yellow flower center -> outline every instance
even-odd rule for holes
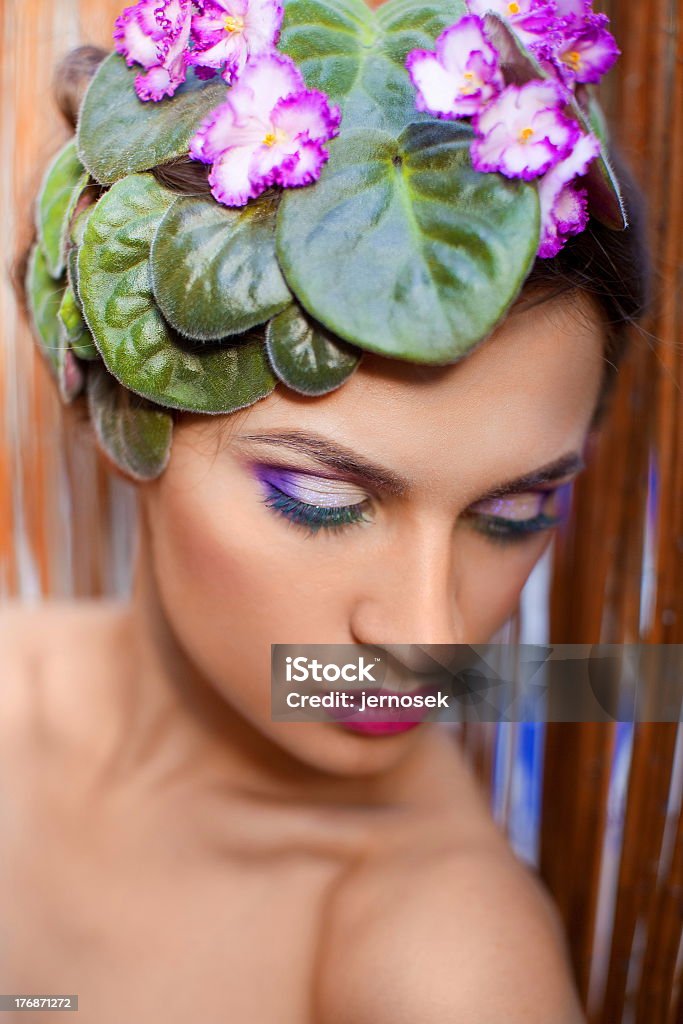
[[[526,144],[533,135],[534,131],[531,127],[526,127],[520,131],[519,136],[519,141]]]
[[[520,13],[520,5],[515,2],[510,2],[508,5],[508,14],[511,16],[516,15]]]
[[[581,54],[577,51],[568,51],[563,54],[565,62],[569,64],[575,71],[579,70],[581,62]]]
[[[271,126],[270,130],[266,132],[262,140],[262,145],[269,147],[277,145],[287,144],[290,140],[290,139],[286,131],[281,128]]]
[[[466,71],[463,75],[465,83],[459,90],[460,94],[467,96],[474,94],[479,90],[482,84],[481,80],[472,72]]]
[[[224,21],[225,30],[230,33],[239,32],[243,32],[245,25],[244,18],[237,16],[227,16]]]

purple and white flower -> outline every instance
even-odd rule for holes
[[[327,96],[323,92],[306,89],[302,75],[295,63],[285,55],[273,53],[249,60],[237,81],[228,92],[227,100],[208,116],[191,142],[190,153],[193,158],[212,165],[209,179],[214,197],[226,206],[242,206],[271,186],[294,187],[306,185],[319,177],[323,165],[329,154],[322,144],[338,135],[341,113],[337,106],[330,107]]]
[[[489,12],[497,14],[507,22],[522,42],[528,45],[545,41],[557,28],[557,15],[554,0],[468,0],[467,5],[470,12],[482,17]]]
[[[590,164],[600,153],[600,142],[593,134],[583,134],[568,156],[553,167],[539,181],[538,188],[541,211],[541,231],[538,255],[542,258],[548,258],[557,254],[563,247],[567,238],[584,230],[588,221],[587,198],[586,190],[575,186],[575,179],[585,174]]]
[[[417,92],[416,104],[418,109],[443,118],[455,118],[472,116],[505,86],[499,63],[499,55],[485,34],[483,21],[478,16],[468,15],[442,32],[436,40],[436,52],[416,49],[407,54],[406,66]]]
[[[165,96],[172,96],[178,87],[186,78],[186,53],[189,44],[192,14],[191,0],[140,0],[136,5],[126,8],[116,21],[114,35],[116,51],[124,57],[128,66],[141,65],[147,73],[138,75],[135,81],[136,92],[142,101],[159,101]]]
[[[609,21],[605,15],[589,14],[583,23],[570,21],[567,27],[567,34],[557,52],[557,60],[565,80],[581,83],[597,83],[606,72],[610,70],[620,54],[616,41],[607,28]]]
[[[472,162],[475,169],[484,172],[499,172],[508,177],[530,180],[543,174],[567,156],[580,135],[579,125],[562,113],[567,94],[558,83],[538,80],[519,86],[509,86],[477,115],[473,122],[477,135],[471,147]]]
[[[283,15],[283,7],[279,0],[198,0],[200,10],[192,20],[192,31],[193,47],[188,55],[188,63],[206,71],[215,73],[220,70],[228,83],[233,83],[241,73],[250,57],[257,57],[272,51],[278,42]]]

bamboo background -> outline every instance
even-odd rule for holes
[[[643,332],[636,334],[597,453],[576,491],[573,526],[554,552],[549,636],[557,642],[620,642],[683,643],[683,612],[680,573],[683,550],[682,248],[683,228],[683,63],[680,5],[674,0],[607,1],[602,8],[608,12],[624,55],[605,83],[603,98],[617,140],[647,192],[658,283],[656,304]],[[85,41],[110,47],[112,23],[124,0],[0,0],[0,145],[0,175],[6,259],[0,289],[0,599],[18,596],[23,600],[125,593],[135,516],[132,492],[102,469],[77,422],[63,415],[56,394],[29,338],[9,283],[9,263],[29,239],[28,214],[45,164],[66,134],[51,99],[52,68],[69,48]],[[635,728],[590,724],[550,725],[534,741],[544,789],[537,863],[563,914],[580,990],[595,1024],[683,1024],[681,929],[683,910],[683,744],[677,727],[643,724]],[[479,727],[465,729],[465,743],[476,765],[498,795],[497,816],[511,828],[510,803],[514,751],[521,744],[521,727]]]

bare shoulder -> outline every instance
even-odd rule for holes
[[[318,994],[321,1020],[326,1024],[432,1024],[488,1024],[503,1020],[508,1024],[585,1024],[571,980],[562,928],[552,902],[537,879],[502,842],[464,849],[434,849],[408,860],[403,854],[380,868],[359,867],[342,880],[331,898],[320,966]]]
[[[13,760],[29,747],[46,754],[62,739],[72,740],[78,735],[83,736],[88,715],[95,714],[95,700],[86,699],[86,694],[95,695],[97,665],[107,664],[107,649],[115,649],[125,622],[125,605],[111,601],[55,601],[31,606],[12,601],[0,608],[0,758]]]

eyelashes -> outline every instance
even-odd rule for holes
[[[309,536],[322,531],[341,530],[356,524],[372,522],[368,515],[372,502],[365,491],[349,482],[332,478],[317,477],[311,474],[273,466],[257,466],[255,472],[264,494],[263,503],[275,514],[304,529]],[[462,518],[467,524],[492,541],[503,543],[519,542],[557,525],[564,518],[569,487],[565,485],[551,490],[539,490],[483,500],[472,505],[464,512]]]
[[[492,539],[503,543],[521,541],[533,535],[556,526],[564,519],[568,504],[569,485],[565,485],[551,490],[531,491],[499,498],[488,499],[474,504],[465,512],[465,517],[475,529]]]

